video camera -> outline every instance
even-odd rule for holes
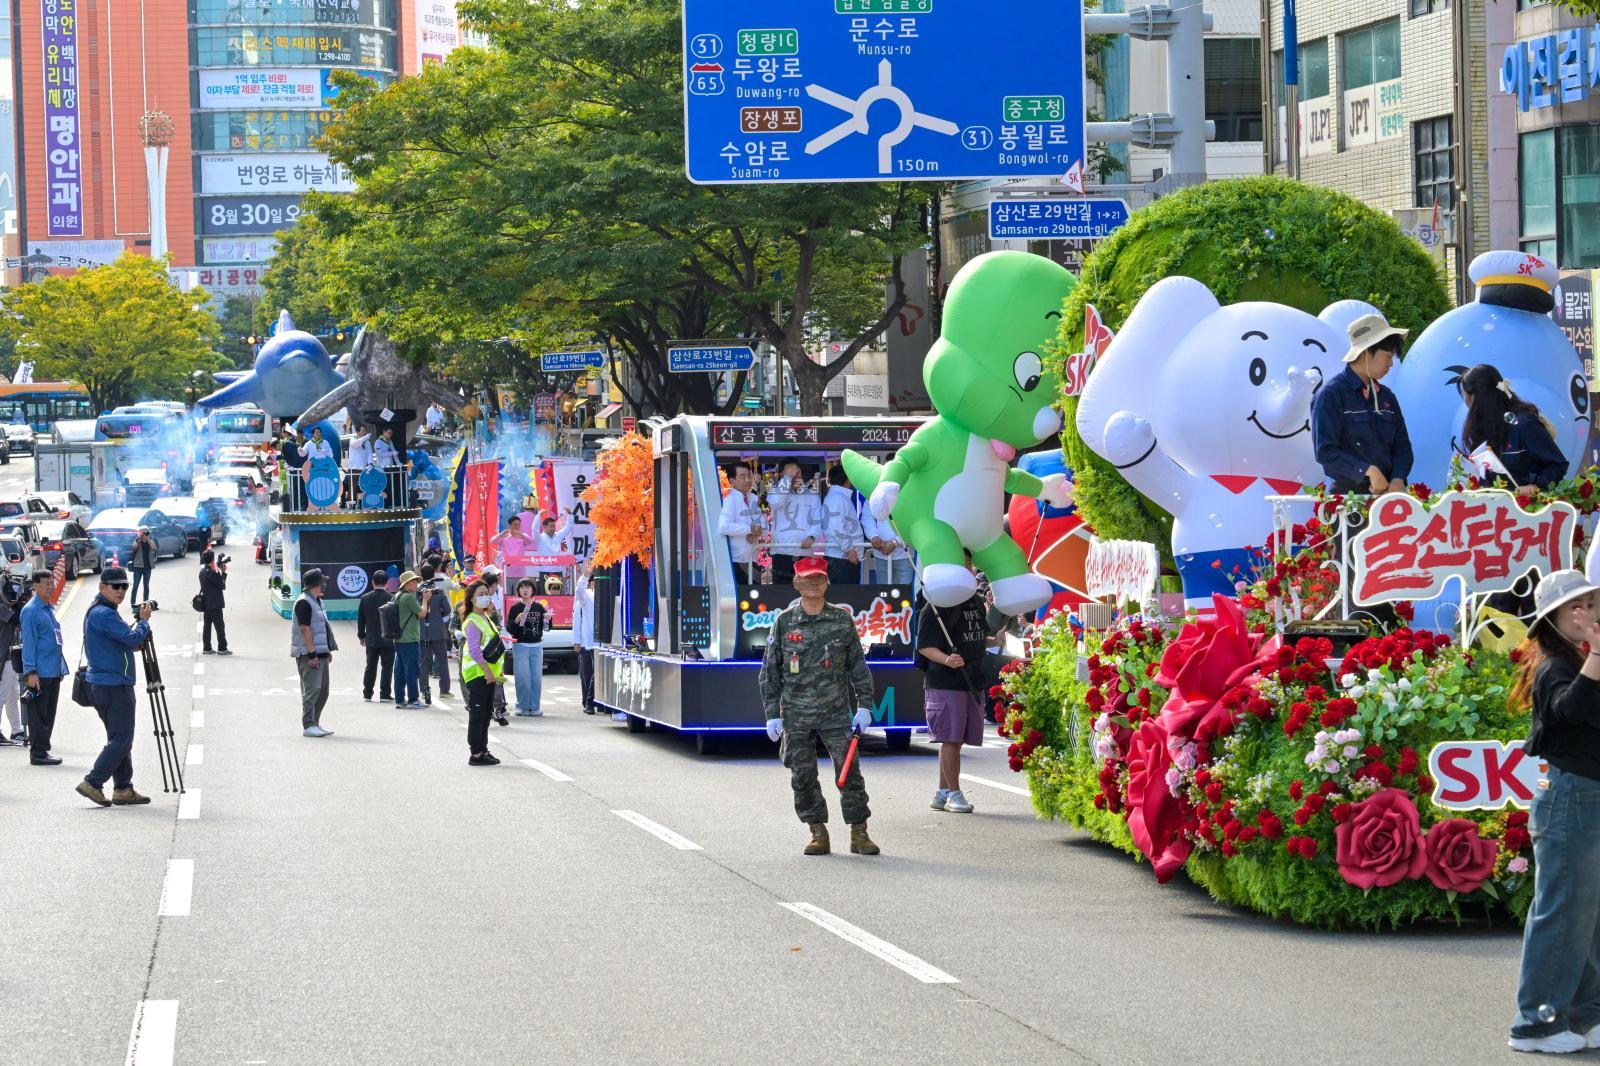
[[[148,605],[153,614],[160,609],[157,601],[152,599],[131,605],[132,611],[136,614],[144,607]]]

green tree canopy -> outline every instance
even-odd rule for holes
[[[194,370],[216,370],[227,364],[213,348],[221,336],[217,321],[205,307],[205,291],[181,292],[168,280],[165,263],[127,252],[114,263],[9,289],[0,300],[6,318],[0,326],[15,341],[17,359],[35,361],[35,380],[70,380],[84,384],[95,407],[103,409],[145,398],[173,398],[183,396]]]
[[[319,294],[346,316],[369,320],[400,341],[426,341],[467,352],[477,343],[508,337],[526,352],[608,336],[633,367],[645,401],[667,411],[711,408],[710,383],[703,375],[665,375],[659,363],[666,340],[735,334],[774,345],[800,386],[805,410],[820,412],[824,385],[893,320],[904,294],[885,307],[884,285],[897,286],[900,255],[927,240],[928,188],[910,184],[695,186],[684,178],[680,6],[673,0],[471,0],[462,15],[496,42],[491,50],[460,49],[445,63],[381,91],[369,83],[342,80],[341,113],[325,144],[360,180],[350,198],[312,198],[313,244],[321,242]],[[831,336],[847,341],[841,357],[821,366],[807,356]]]

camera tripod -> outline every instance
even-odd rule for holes
[[[164,793],[184,793],[180,759],[178,755],[162,678],[152,635],[141,647],[141,652],[162,776]]]

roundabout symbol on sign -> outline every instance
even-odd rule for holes
[[[953,137],[960,131],[955,123],[918,112],[905,91],[893,85],[892,63],[885,58],[878,63],[879,81],[854,99],[815,84],[806,86],[807,95],[848,113],[852,116],[839,125],[809,142],[804,149],[807,155],[815,155],[854,133],[869,134],[868,112],[872,104],[881,100],[893,103],[901,110],[901,120],[897,126],[878,139],[878,169],[881,174],[890,174],[893,163],[893,148],[907,138],[915,126]]]

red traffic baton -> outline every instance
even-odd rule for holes
[[[860,735],[856,734],[852,738],[845,757],[837,783],[838,787],[842,789],[845,785],[846,780],[857,754],[860,739]]]

